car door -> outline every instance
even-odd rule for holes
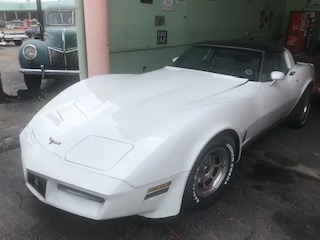
[[[262,69],[261,79],[260,100],[261,114],[261,118],[259,122],[259,132],[264,130],[286,116],[287,116],[291,109],[291,101],[292,103],[291,95],[289,92],[288,86],[294,83],[292,76],[290,74],[288,66],[283,53],[281,52],[273,52],[269,53],[265,53]],[[280,80],[273,81],[271,78],[271,71],[281,71],[286,75],[284,79]]]

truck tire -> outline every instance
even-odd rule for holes
[[[15,45],[19,46],[22,45],[22,40],[14,40]]]
[[[27,87],[29,90],[39,90],[41,85],[41,76],[35,75],[24,75],[24,79]]]

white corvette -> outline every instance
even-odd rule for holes
[[[284,118],[290,126],[297,128],[304,125],[310,108],[310,96],[313,87],[314,70],[312,65],[304,63],[295,63],[291,53],[282,47],[274,47],[255,44],[206,42],[196,44],[187,51],[170,66],[152,72],[136,75],[107,75],[93,77],[75,84],[50,101],[31,121],[20,135],[23,169],[27,187],[43,202],[72,213],[96,220],[115,218],[132,215],[139,215],[151,218],[162,218],[177,215],[182,207],[193,209],[206,207],[213,202],[227,185],[234,169],[234,164],[239,160],[242,147],[260,133]]]

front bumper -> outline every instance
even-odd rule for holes
[[[188,174],[184,173],[143,186],[135,188],[123,180],[114,178],[98,171],[74,164],[68,162],[62,157],[46,150],[34,139],[32,128],[28,125],[20,134],[21,154],[24,177],[28,188],[38,199],[45,203],[74,214],[96,220],[110,219],[133,215],[141,215],[152,218],[156,218],[172,216],[178,214],[180,210],[183,188]],[[153,196],[153,193],[150,194],[150,189],[154,189],[160,186],[167,186],[166,183],[170,183],[167,190]]]
[[[18,41],[28,39],[28,36],[24,34],[4,34],[3,37],[4,40],[7,41]]]
[[[80,71],[78,70],[59,70],[45,69],[43,64],[40,69],[21,68],[19,71],[24,74],[29,75],[41,75],[43,79],[46,76],[55,76],[59,75],[64,76],[72,76],[79,75]]]

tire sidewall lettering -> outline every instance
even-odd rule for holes
[[[231,178],[233,170],[235,166],[235,152],[234,148],[230,143],[226,143],[223,147],[226,149],[227,149],[230,160],[229,164],[228,165],[228,171],[225,176],[223,182],[222,180],[221,186],[215,191],[218,191],[221,187],[223,185],[227,185],[229,181]],[[201,200],[201,197],[198,196],[196,192],[197,177],[200,169],[200,167],[198,167],[194,175],[193,179],[192,192],[192,196],[195,202],[195,203],[200,204]],[[214,193],[215,192],[211,193],[214,194]],[[205,200],[207,198],[206,196]]]
[[[192,190],[193,197],[195,201],[195,202],[199,204],[200,202],[200,200],[196,193],[196,185],[195,187],[196,183],[197,174],[199,170],[200,169],[198,169],[194,177],[193,189]]]
[[[230,157],[230,164],[228,172],[226,175],[226,177],[224,181],[224,184],[227,185],[231,177],[234,167],[235,158],[235,154],[233,146],[227,142],[226,147],[229,151]]]

